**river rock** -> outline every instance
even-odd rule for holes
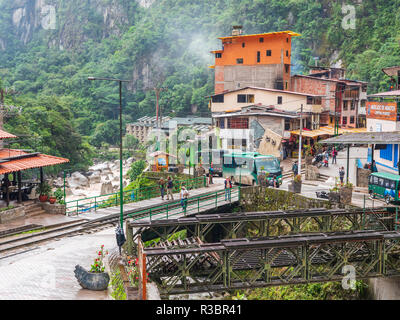
[[[102,183],[101,182],[101,172],[99,171],[95,171],[93,172],[92,173],[92,174],[89,179],[90,184]]]
[[[89,168],[90,171],[101,171],[99,172],[109,171],[109,164],[107,163],[101,163],[99,164],[98,164]]]
[[[74,189],[81,188],[86,188],[90,186],[90,184],[88,178],[78,172],[74,172],[68,180],[69,184],[70,187]]]
[[[105,195],[113,193],[113,186],[111,182],[106,182],[102,184],[101,189],[101,195]]]

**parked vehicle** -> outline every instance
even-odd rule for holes
[[[372,173],[369,177],[369,183],[368,187],[370,196],[372,198],[376,198],[376,197],[385,199],[385,201],[388,205],[391,201],[395,202],[399,201],[400,197],[400,192],[399,188],[400,184],[400,177],[399,175],[382,172]]]
[[[313,160],[313,165],[318,167],[319,169],[322,166],[323,162],[323,154],[318,154]]]
[[[222,150],[215,150],[209,149],[211,150],[203,150],[199,152],[197,152],[197,156],[199,160],[199,163],[201,159],[202,166],[206,171],[208,174],[211,163],[213,164],[213,176],[216,175],[220,177],[222,177],[223,173],[222,165],[223,161],[223,158],[224,154],[228,153],[228,151]]]
[[[265,173],[265,177],[269,182],[275,176],[281,186],[282,182],[282,171],[279,160],[275,156],[263,155],[253,152],[232,152],[232,153],[224,155],[223,162],[223,174],[224,178],[229,177],[232,182],[248,185],[258,185],[258,175]]]

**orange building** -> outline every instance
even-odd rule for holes
[[[215,94],[250,86],[282,90],[290,90],[291,48],[291,38],[300,35],[291,31],[287,31],[247,35],[243,35],[239,26],[233,28],[232,36],[219,38],[222,42],[223,50],[212,51],[215,56],[215,65],[210,67],[215,69]]]

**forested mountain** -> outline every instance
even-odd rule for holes
[[[213,64],[213,57],[208,51],[221,48],[218,37],[230,34],[232,25],[242,25],[246,34],[286,30],[292,30],[303,35],[293,40],[293,73],[307,72],[307,65],[314,64],[314,57],[319,57],[319,65],[340,65],[348,69],[348,78],[370,81],[369,92],[387,90],[389,83],[380,69],[387,66],[400,65],[400,0],[368,0],[347,2],[355,8],[355,29],[344,29],[342,25],[349,13],[340,1],[290,0],[216,0],[210,1],[172,0],[0,0],[0,75],[3,87],[13,88],[15,93],[7,96],[7,102],[24,106],[24,115],[7,119],[6,128],[13,133],[27,136],[21,147],[33,146],[37,149],[71,158],[74,165],[85,166],[90,160],[90,145],[98,147],[103,143],[115,144],[119,140],[115,130],[118,126],[118,84],[99,81],[89,82],[87,76],[102,76],[136,80],[124,93],[124,122],[130,122],[142,116],[155,114],[155,95],[151,88],[159,85],[169,89],[161,94],[161,105],[164,115],[177,116],[192,115],[192,106],[198,106],[195,115],[208,115],[206,96],[213,93],[213,71],[206,66]],[[45,138],[30,141],[29,137],[40,136]]]

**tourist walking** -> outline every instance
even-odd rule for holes
[[[186,215],[186,211],[188,199],[189,193],[185,186],[182,186],[181,189],[180,195],[181,205],[184,212]]]
[[[378,172],[378,170],[374,159],[371,166],[371,169],[372,173]]]
[[[344,183],[344,179],[345,173],[344,167],[341,167],[339,170],[339,175],[341,183],[342,187]]]
[[[167,182],[167,200],[169,200],[169,196],[171,196],[171,200],[174,200],[173,193],[173,181],[171,177],[172,176],[169,176]]]
[[[298,175],[298,165],[297,161],[295,161],[292,167],[292,171],[294,175],[294,177]]]
[[[231,195],[232,183],[229,177],[227,177],[224,183],[225,183],[225,201],[228,201],[228,198],[230,202],[231,200]]]
[[[213,175],[214,171],[213,167],[213,163],[210,164],[209,173],[209,184],[213,184]]]
[[[164,179],[162,177],[159,181],[160,192],[161,194],[161,199],[164,200],[165,191],[165,187],[166,183]]]
[[[329,155],[328,151],[325,151],[324,158],[324,165],[325,167],[329,167]]]
[[[337,158],[336,160],[337,155],[337,151],[335,147],[333,147],[332,152],[332,164],[337,164]]]

